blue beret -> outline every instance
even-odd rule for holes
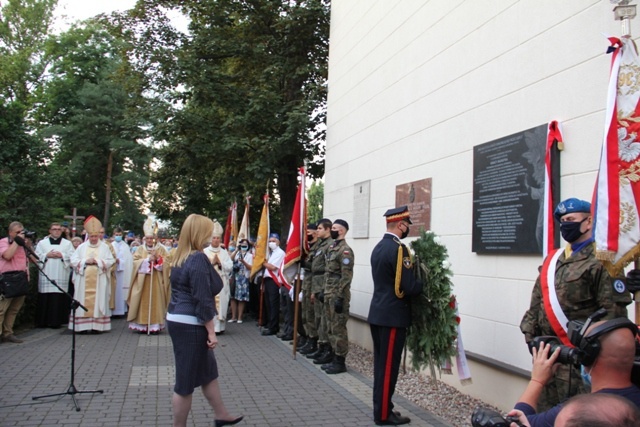
[[[591,205],[589,202],[575,198],[569,198],[559,203],[554,212],[554,216],[557,221],[560,221],[560,218],[566,214],[579,212],[582,213],[591,213]]]
[[[269,238],[274,238],[278,240],[280,240],[280,237],[278,233],[271,233],[269,236]]]

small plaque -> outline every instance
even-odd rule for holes
[[[370,180],[354,184],[354,217],[352,226],[351,237],[354,238],[369,238],[369,219],[370,197]]]
[[[407,205],[409,209],[413,225],[410,228],[409,237],[416,237],[420,235],[422,228],[426,231],[430,230],[432,178],[427,178],[421,180],[399,185],[396,186],[396,207]]]

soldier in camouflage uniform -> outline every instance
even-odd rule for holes
[[[317,225],[317,230],[318,242],[312,260],[312,278],[311,303],[313,310],[318,339],[318,343],[317,350],[306,354],[306,357],[313,359],[316,364],[326,363],[332,359],[332,354],[327,333],[326,319],[324,312],[324,278],[326,261],[325,254],[326,251],[333,241],[330,236],[332,224],[330,220],[325,218],[319,221]]]
[[[548,269],[555,268],[554,283],[548,283],[549,289],[554,289],[562,311],[568,320],[584,320],[600,308],[605,308],[608,313],[605,319],[628,316],[626,307],[632,300],[621,279],[613,280],[601,262],[595,258],[595,246],[592,236],[592,218],[590,214],[590,203],[573,198],[560,202],[554,213],[555,219],[560,222],[561,235],[569,244],[560,254],[555,266],[550,265]],[[538,402],[538,411],[544,411],[573,395],[590,391],[583,385],[579,368],[562,365],[555,374],[555,378],[548,382]],[[542,271],[533,288],[530,307],[523,317],[520,327],[528,344],[537,336],[558,335],[552,326],[545,309],[544,301],[549,297],[543,289],[544,271]],[[549,263],[555,253],[548,254]]]
[[[347,221],[339,219],[333,222],[331,236],[334,240],[326,253],[325,286],[325,302],[324,306],[330,344],[334,352],[333,361],[322,366],[327,374],[335,374],[346,372],[345,358],[348,352],[348,337],[346,325],[349,317],[350,297],[350,287],[353,275],[354,257],[352,249],[346,244],[345,237],[349,229]]]
[[[312,288],[312,274],[311,267],[318,241],[317,236],[317,228],[316,224],[307,224],[307,236],[310,246],[309,253],[302,264],[304,272],[304,277],[302,285],[302,321],[304,329],[307,335],[307,340],[305,344],[301,346],[298,350],[301,354],[308,354],[317,350],[317,344],[318,338],[313,309],[311,302]]]

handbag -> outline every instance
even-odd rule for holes
[[[29,283],[27,273],[24,271],[9,271],[0,274],[0,293],[6,298],[12,298],[27,295],[29,290]]]

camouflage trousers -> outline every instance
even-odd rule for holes
[[[580,369],[569,365],[561,365],[558,369],[555,374],[543,389],[537,404],[537,413],[545,411],[558,404],[575,395],[590,392],[583,383],[580,373]]]
[[[318,333],[316,325],[314,309],[313,304],[311,304],[311,283],[307,284],[303,282],[303,289],[302,287],[303,298],[301,304],[301,309],[302,319],[303,325],[307,335],[312,338],[318,338]]]
[[[327,323],[327,332],[329,339],[329,343],[337,356],[345,357],[348,352],[348,335],[346,325],[349,317],[350,299],[350,290],[348,289],[341,293],[335,292],[325,293],[325,315]],[[341,296],[344,300],[342,313],[335,313],[335,302]]]
[[[320,343],[328,343],[329,341],[327,333],[326,317],[325,314],[324,304],[315,297],[314,303],[311,305],[313,312],[318,339]]]

